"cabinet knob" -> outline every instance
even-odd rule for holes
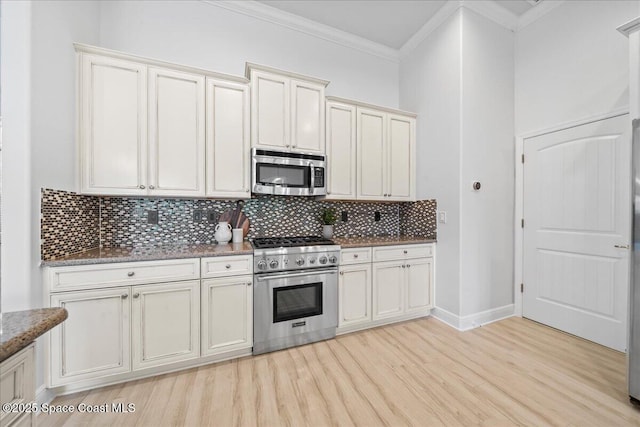
[[[404,250],[403,253],[406,254],[408,253],[407,250]]]
[[[250,190],[248,188],[245,190],[247,194],[248,192],[249,194]]]
[[[409,264],[407,264],[407,268],[410,268],[412,266]]]
[[[406,265],[402,265],[402,268],[406,268]]]
[[[226,270],[227,269],[230,269],[232,267],[230,266],[232,265],[229,264],[225,265]]]
[[[154,185],[149,185],[149,189],[153,189],[151,190],[155,189],[155,186]]]
[[[329,191],[328,190],[326,194],[329,195],[332,193]]]
[[[141,189],[145,189],[145,186],[143,185],[139,185],[140,190]]]
[[[127,273],[128,278],[129,277],[133,277],[135,274],[135,272],[131,271]]]
[[[248,281],[247,286],[251,286],[252,284],[253,283],[249,282]]]
[[[122,294],[121,297],[121,299],[126,299],[128,298],[128,294]]]
[[[138,293],[134,293],[133,296],[133,298],[139,298],[140,294]]]
[[[357,254],[353,254],[354,259],[355,258],[358,258],[359,255]]]
[[[339,274],[342,276],[344,275],[344,272],[342,271],[341,270]]]

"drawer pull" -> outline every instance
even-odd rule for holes
[[[403,253],[406,254],[409,252],[406,250],[404,250]]]
[[[139,298],[140,294],[138,293],[134,293],[133,297],[135,298]]]
[[[121,297],[121,299],[126,299],[128,298],[128,294],[122,294]]]
[[[232,265],[229,264],[225,265],[226,270],[227,269],[230,269],[232,267],[230,266]]]
[[[127,275],[129,277],[133,277],[135,274],[135,272],[131,271],[132,272],[128,272]]]
[[[353,254],[354,259],[355,258],[358,258],[359,255],[357,254]]]

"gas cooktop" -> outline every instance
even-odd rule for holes
[[[298,236],[294,237],[278,237],[256,238],[253,239],[252,243],[255,249],[264,249],[272,248],[293,247],[310,246],[327,245],[334,245],[333,241],[316,236]]]

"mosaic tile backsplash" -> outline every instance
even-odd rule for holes
[[[82,196],[64,191],[42,189],[42,259],[49,260],[96,247],[131,247],[154,246],[166,244],[185,244],[214,243],[214,228],[220,214],[239,205],[250,220],[249,238],[290,235],[320,235],[322,228],[320,214],[323,208],[334,208],[339,216],[333,233],[336,237],[412,235],[417,237],[436,238],[436,200],[426,200],[410,203],[393,203],[326,201],[300,197],[260,196],[246,201],[131,198]],[[149,211],[158,211],[158,224],[148,224],[147,217]],[[194,210],[202,211],[202,221],[194,222]],[[64,246],[60,244],[63,236],[77,243]],[[347,212],[347,222],[340,221],[342,212]],[[375,212],[380,212],[380,220],[375,222]],[[92,237],[78,240],[83,235]]]

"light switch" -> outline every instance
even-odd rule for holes
[[[438,221],[441,223],[446,223],[447,221],[447,212],[445,211],[439,211],[438,214]]]

